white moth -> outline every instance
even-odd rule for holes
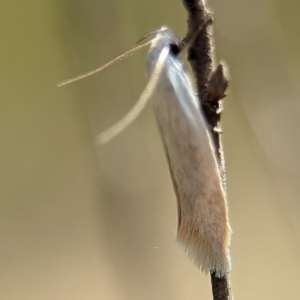
[[[167,57],[151,100],[163,143],[170,171],[174,189],[177,197],[178,220],[177,233],[177,241],[184,249],[189,257],[197,267],[201,268],[204,272],[215,271],[218,276],[223,276],[229,272],[231,267],[229,248],[231,231],[228,220],[227,204],[221,181],[216,155],[211,136],[197,99],[190,79],[180,59],[171,53]],[[159,58],[160,53],[174,43],[173,36],[169,35],[167,31],[160,31],[152,44],[147,58],[148,76],[150,76]]]
[[[121,131],[134,120],[150,98],[157,121],[170,171],[174,189],[177,199],[178,218],[177,235],[176,239],[196,266],[206,273],[210,271],[215,272],[218,277],[226,275],[231,269],[230,255],[229,250],[231,231],[228,219],[228,213],[226,197],[222,186],[215,148],[209,131],[189,76],[181,61],[172,50],[178,41],[175,35],[168,28],[164,27],[155,33],[147,59],[147,71],[149,79],[147,86],[137,103],[127,115],[116,124],[97,138],[97,142],[103,143],[109,140]],[[76,80],[85,76],[84,75],[74,79]],[[75,80],[68,80],[67,83]]]

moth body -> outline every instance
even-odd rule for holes
[[[229,248],[231,231],[228,219],[227,204],[225,195],[221,182],[215,150],[212,139],[189,77],[180,59],[170,51],[165,61],[156,86],[151,98],[152,104],[163,143],[177,200],[178,218],[177,235],[176,239],[196,266],[205,272],[215,271],[218,277],[223,276],[229,272],[231,267]],[[165,28],[158,32],[153,42],[147,58],[147,67],[148,77],[150,77],[161,52],[167,47],[176,44],[174,34],[170,34]]]

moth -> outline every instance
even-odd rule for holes
[[[212,139],[211,135],[189,75],[179,57],[181,40],[173,31],[166,27],[162,28],[148,36],[152,39],[144,45],[151,44],[147,59],[147,69],[148,83],[138,102],[127,115],[111,128],[97,137],[96,141],[100,143],[107,142],[131,123],[150,99],[152,104],[170,172],[173,185],[177,200],[178,222],[177,227],[176,240],[196,266],[206,273],[215,272],[218,277],[225,276],[231,270],[231,263],[229,250],[231,231],[228,219],[228,212],[226,196],[222,186],[215,148]],[[64,84],[85,77],[86,75],[62,83]],[[90,75],[110,64],[87,74]],[[123,58],[127,53],[116,59]]]

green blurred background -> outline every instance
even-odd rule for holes
[[[135,102],[145,86],[145,50],[95,76],[62,88],[55,87],[58,82],[97,67],[132,47],[139,38],[163,25],[168,25],[184,37],[186,29],[186,13],[180,0],[151,1],[83,0],[1,1],[0,6],[0,115],[0,298],[7,300],[68,300],[87,299],[92,300],[211,299],[210,278],[197,270],[174,243],[176,223],[176,203],[162,147],[150,105],[130,127],[110,143],[101,147],[95,146],[94,137],[120,119]],[[207,2],[215,14],[215,38],[217,60],[224,59],[230,67],[231,82],[223,116],[224,143],[227,167],[228,197],[233,234],[231,251],[233,260],[232,285],[235,299],[281,299],[300,299],[300,183],[299,103],[300,53],[300,1],[285,0],[212,0]]]

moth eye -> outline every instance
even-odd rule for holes
[[[177,56],[179,54],[180,50],[177,44],[170,44],[170,53],[174,55],[175,56]]]

